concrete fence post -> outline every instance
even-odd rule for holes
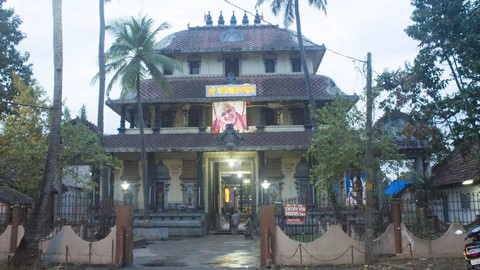
[[[14,253],[16,249],[18,241],[18,231],[20,223],[21,217],[20,218],[21,212],[21,207],[18,203],[13,206],[12,213],[12,220],[10,240],[10,246],[9,251],[10,253]]]
[[[398,200],[393,200],[392,203],[392,218],[394,229],[395,250],[396,254],[402,253],[403,251],[402,245],[401,226],[401,217],[400,204]]]
[[[265,205],[260,208],[260,212],[259,216],[260,222],[260,248],[261,252],[260,261],[261,266],[264,267],[275,262],[275,257],[274,259],[275,251],[275,224],[274,217],[275,219],[274,210],[274,205]]]
[[[117,213],[116,224],[117,228],[116,239],[116,261],[115,259],[117,265],[121,263],[124,266],[131,266],[133,262],[133,210],[132,206],[119,206],[117,209]]]

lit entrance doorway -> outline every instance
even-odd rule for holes
[[[250,216],[253,220],[256,218],[258,209],[258,185],[257,176],[256,157],[236,155],[229,154],[225,157],[207,157],[208,171],[206,175],[208,194],[207,206],[210,219],[210,226],[209,230],[219,233],[229,233],[231,230],[230,220],[231,216],[235,211],[239,211],[240,215],[240,219],[239,230],[243,230],[245,221]]]

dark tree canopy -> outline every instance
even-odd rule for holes
[[[29,56],[28,52],[22,54],[15,48],[26,36],[18,29],[22,22],[20,18],[15,13],[13,9],[5,9],[3,6],[6,0],[0,0],[0,114],[6,114],[10,113],[9,107],[7,106],[8,102],[12,101],[13,97],[17,95],[17,91],[13,88],[13,73],[17,74],[27,85],[33,83],[32,69],[32,65],[27,63]]]
[[[480,130],[480,30],[480,0],[413,0],[412,4],[415,8],[411,17],[413,24],[406,29],[407,35],[418,41],[420,50],[413,63],[395,71],[386,71],[378,77],[378,86],[387,92],[387,98],[379,104],[385,111],[400,110],[410,114],[416,123],[420,123],[425,128],[422,133],[432,141],[433,150],[441,151],[442,147],[451,143],[458,145],[468,142],[478,142]]]

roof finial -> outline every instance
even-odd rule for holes
[[[256,13],[254,21],[254,25],[258,26],[258,24],[259,26],[261,22],[260,15],[258,14],[258,10],[256,10]]]
[[[242,21],[242,25],[247,26],[249,23],[248,16],[247,18],[247,13],[245,10],[244,13]]]
[[[209,10],[207,17],[206,15],[206,25],[211,27],[213,25],[213,21]]]
[[[218,25],[220,26],[224,26],[225,22],[222,14],[222,11],[220,11],[220,15],[218,21]]]
[[[235,26],[237,23],[237,21],[233,10],[231,18],[230,23],[231,26]]]

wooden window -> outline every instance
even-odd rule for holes
[[[301,59],[299,58],[295,58],[291,59],[292,72],[302,72]]]
[[[296,109],[292,109],[291,112],[292,125],[303,125],[304,123],[304,109],[302,108],[294,108]]]
[[[226,57],[224,63],[225,71],[225,75],[227,78],[230,74],[228,73],[233,73],[234,78],[239,76],[239,71],[240,61],[238,57]]]
[[[264,60],[265,64],[265,72],[268,73],[275,73],[275,59],[266,59]]]
[[[277,110],[272,109],[268,108],[266,110],[266,125],[278,125],[278,123]]]
[[[189,70],[189,74],[194,75],[200,74],[200,61],[190,61],[188,62]]]

